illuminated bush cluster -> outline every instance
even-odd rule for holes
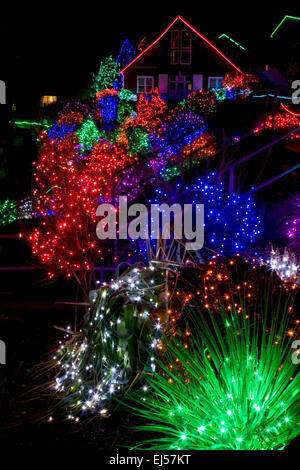
[[[233,304],[231,309],[220,308],[216,317],[211,312],[205,313],[197,308],[190,308],[190,341],[188,349],[180,337],[167,342],[167,351],[163,362],[157,361],[162,371],[147,378],[147,386],[131,395],[129,409],[147,421],[137,429],[150,432],[154,436],[137,444],[134,448],[156,450],[267,450],[282,449],[300,433],[299,424],[299,399],[300,379],[296,363],[292,359],[295,349],[291,349],[293,337],[299,337],[299,320],[291,332],[289,328],[290,318],[289,305],[279,297],[272,303],[270,290],[266,295],[263,309],[258,316],[256,309],[238,311]]]

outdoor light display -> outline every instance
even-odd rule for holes
[[[100,139],[101,135],[99,131],[92,118],[90,117],[89,117],[83,121],[76,133],[78,135],[79,139],[80,146],[82,150],[82,152],[91,150],[94,144]]]
[[[54,123],[51,127],[47,132],[47,134],[50,140],[58,140],[63,139],[74,130],[74,125],[66,125]]]
[[[210,156],[214,155],[217,151],[216,143],[213,137],[209,134],[202,134],[197,138],[192,141],[193,142],[188,143],[184,149],[184,155],[188,156],[192,153],[197,155],[198,159],[202,158],[204,156]]]
[[[102,58],[96,73],[90,76],[89,90],[78,89],[79,99],[71,99],[56,111],[64,96],[58,96],[55,105],[40,109],[40,123],[28,108],[29,120],[15,119],[16,104],[8,103],[7,134],[0,146],[3,158],[0,180],[14,173],[19,183],[27,172],[25,158],[37,149],[29,176],[12,201],[8,196],[13,189],[4,181],[0,204],[1,250],[4,261],[3,293],[8,311],[35,311],[44,305],[50,332],[47,359],[32,367],[32,356],[37,355],[37,330],[43,340],[42,325],[30,320],[25,330],[33,332],[31,345],[19,368],[28,378],[29,401],[12,411],[8,408],[6,430],[10,424],[44,421],[35,428],[54,436],[56,444],[65,450],[86,444],[104,450],[123,447],[135,451],[167,451],[168,455],[189,457],[192,450],[283,450],[300,436],[300,322],[298,300],[300,283],[299,196],[296,188],[298,164],[291,162],[300,148],[300,118],[295,57],[289,57],[289,76],[294,78],[289,96],[269,90],[268,80],[275,77],[267,62],[265,72],[245,73],[179,15],[155,41],[136,37],[137,51],[126,38],[118,54]],[[245,70],[252,71],[251,64],[246,63],[245,48],[226,34],[221,35],[236,57],[240,56]],[[281,140],[277,172],[268,163],[268,151]],[[15,271],[22,276],[25,302],[16,302],[18,278],[10,275]],[[202,76],[198,74],[194,52],[204,48]],[[60,307],[62,316],[51,321],[52,307]],[[75,440],[64,435],[65,429],[76,430]],[[259,172],[255,155],[262,155]],[[169,54],[169,67],[161,59]],[[34,144],[25,135],[32,132]],[[119,457],[108,462],[123,463]],[[270,37],[277,35],[281,22]],[[13,321],[12,338],[17,333]]]
[[[294,252],[295,252],[296,256],[300,257],[300,198],[298,193],[295,198],[294,205],[294,209],[286,221],[284,227],[283,234],[287,244],[288,248]]]
[[[277,273],[277,274],[283,281],[287,280],[294,283],[299,285],[300,281],[300,266],[296,258],[295,254],[291,252],[286,248],[284,250],[282,254],[279,249],[274,250],[271,245],[268,251],[267,251],[265,263],[268,266]]]
[[[193,153],[193,165],[203,157],[208,157],[216,152],[216,148],[206,129],[205,118],[188,107],[180,106],[168,112],[165,100],[161,98],[157,90],[147,94],[140,94],[138,100],[130,90],[116,90],[112,88],[117,69],[109,70],[108,60],[100,67],[101,71],[96,83],[111,87],[98,90],[93,103],[70,102],[61,111],[56,122],[39,135],[39,154],[35,164],[35,185],[32,195],[32,215],[37,221],[36,227],[29,233],[23,233],[31,245],[33,253],[47,268],[49,277],[53,277],[61,272],[68,277],[75,276],[82,284],[86,283],[86,273],[91,271],[96,262],[103,257],[103,243],[97,239],[95,230],[97,206],[102,202],[113,201],[119,195],[121,186],[131,198],[138,196],[139,181],[152,179],[158,173],[160,178],[169,178],[178,172],[178,154],[184,159]],[[148,161],[144,157],[151,152]]]
[[[81,102],[77,101],[73,101],[68,103],[63,107],[59,113],[59,117],[56,124],[60,125],[73,126],[82,124],[83,119],[89,116],[89,109],[87,105]]]
[[[256,75],[248,74],[243,74],[239,73],[233,74],[228,73],[225,76],[222,83],[222,87],[226,89],[228,92],[232,91],[235,95],[239,95],[242,99],[248,97],[252,91],[251,88],[254,84],[258,82],[258,78]],[[226,98],[231,99],[229,94],[228,94]]]
[[[110,57],[100,67],[95,98],[92,104],[76,102],[71,102],[62,109],[56,122],[39,136],[40,150],[35,166],[35,187],[32,194],[32,216],[38,220],[37,226],[28,234],[24,233],[31,245],[33,253],[47,268],[49,278],[61,273],[68,277],[75,276],[82,285],[91,282],[86,280],[96,263],[103,258],[103,242],[96,237],[96,209],[100,203],[114,201],[124,190],[131,200],[138,196],[141,189],[140,181],[156,182],[157,178],[169,180],[202,159],[212,156],[217,150],[214,140],[207,131],[205,114],[214,108],[214,92],[191,93],[186,103],[169,111],[165,101],[156,90],[148,94],[141,93],[138,98],[129,90],[116,91],[113,87],[117,68],[110,69]],[[225,255],[245,251],[253,246],[261,231],[261,222],[253,197],[227,193],[222,182],[216,184],[209,175],[207,181],[200,179],[194,187],[188,188],[184,185],[181,189],[185,193],[184,203],[205,203],[206,213],[205,218],[206,248]],[[163,203],[166,196],[157,188],[155,202]],[[174,188],[174,196],[180,192],[180,182]],[[98,89],[100,84],[111,88]]]
[[[148,132],[155,128],[159,126],[162,116],[167,108],[166,102],[161,98],[157,89],[154,92],[146,94],[142,93],[139,96],[137,103],[137,115],[135,120],[136,124],[141,126],[145,128]]]
[[[120,63],[115,61],[112,56],[108,56],[101,62],[98,73],[93,75],[93,81],[90,92],[93,98],[98,91],[111,88],[117,88],[120,81]]]
[[[294,308],[296,288],[293,283],[282,283],[276,274],[268,273],[259,260],[237,257],[226,260],[216,257],[206,265],[190,263],[157,260],[150,260],[149,266],[134,265],[120,277],[90,294],[91,306],[82,331],[74,332],[68,326],[65,342],[61,344],[52,361],[58,371],[54,386],[59,402],[69,419],[75,422],[110,415],[121,400],[130,412],[141,416],[146,420],[138,429],[155,432],[155,438],[135,444],[133,448],[160,450],[249,449],[281,449],[300,433],[296,418],[299,411],[299,375],[297,371],[296,350],[292,348],[292,340],[298,337],[300,323]]]
[[[290,222],[286,222],[286,233],[289,240],[293,240],[298,236],[299,238],[299,228],[300,220],[296,218],[292,218]]]
[[[7,199],[3,201],[0,201],[0,226],[4,226],[11,223],[17,219],[18,217],[18,212],[16,203],[8,199]]]
[[[0,201],[0,226],[5,226],[14,222],[19,219],[28,219],[32,218],[32,202],[29,198],[20,200],[16,203],[9,199],[3,200],[5,201]]]
[[[209,90],[207,91],[200,90],[191,92],[186,101],[187,107],[193,111],[205,114],[213,111],[215,104],[216,96],[214,92]]]
[[[159,129],[151,133],[149,137],[151,144],[154,149],[159,147],[159,156],[162,157],[176,156],[183,146],[185,147],[201,135],[206,131],[205,119],[192,111],[188,110],[175,109],[168,114],[167,119],[163,120]]]
[[[244,251],[253,247],[261,232],[261,220],[257,210],[256,203],[252,195],[246,195],[231,193],[227,193],[223,182],[215,183],[213,175],[205,180],[199,179],[190,194],[190,198],[191,202],[204,203],[206,208],[205,225],[205,231],[207,239],[207,246],[219,253],[229,255],[233,253]]]
[[[54,358],[54,363],[60,370],[55,382],[54,389],[61,394],[57,396],[67,397],[69,418],[75,419],[86,412],[99,414],[107,413],[114,399],[122,394],[135,383],[141,383],[144,374],[155,371],[154,359],[155,351],[159,346],[162,329],[166,328],[166,321],[170,315],[166,307],[168,303],[167,288],[167,277],[175,277],[171,265],[170,270],[150,263],[149,267],[133,266],[122,276],[98,291],[91,293],[91,307],[82,332],[74,334],[70,330],[69,339],[59,349]],[[63,397],[62,402],[63,407],[65,402]]]
[[[183,135],[181,138],[186,144],[183,150],[183,156],[182,154],[182,150],[179,145],[179,138],[177,144],[179,149],[178,153],[171,154],[167,161],[169,163],[168,167],[159,169],[161,168],[157,165],[159,173],[166,181],[180,175],[183,170],[187,170],[196,164],[201,160],[217,154],[217,146],[215,140],[212,135],[203,132],[199,130],[194,133],[192,141],[188,136]],[[152,168],[155,168],[155,162],[151,161]],[[198,132],[199,137],[195,137]],[[180,161],[182,157],[184,161]],[[173,160],[173,166],[171,164]]]
[[[83,270],[90,270],[94,259],[98,259],[102,250],[96,244],[97,239],[95,230],[96,218],[95,209],[101,202],[109,197],[116,178],[117,171],[135,160],[120,145],[110,144],[106,140],[101,140],[95,144],[87,156],[82,157],[81,150],[81,145],[90,147],[91,143],[83,136],[80,145],[80,138],[73,132],[63,143],[57,146],[42,135],[41,140],[42,151],[40,159],[35,165],[36,170],[35,179],[37,188],[33,192],[33,211],[41,216],[40,228],[35,228],[28,238],[32,246],[33,252],[43,262],[48,266],[50,278],[56,272],[63,271],[69,278],[76,269],[81,276]]]
[[[126,65],[130,63],[136,55],[136,52],[134,48],[128,39],[126,39],[123,43],[117,58],[116,62],[120,64],[120,68],[123,69]]]
[[[250,96],[251,92],[252,94],[254,84],[258,82],[258,77],[254,75],[248,74],[237,73],[235,74],[226,74],[222,82],[222,87],[212,88],[208,91],[212,94],[214,101],[221,102],[226,100],[230,101],[239,99],[244,99]]]
[[[137,443],[133,448],[153,450],[267,450],[282,449],[300,433],[299,424],[299,398],[300,380],[297,363],[292,361],[292,341],[299,331],[299,323],[290,333],[289,328],[290,315],[287,307],[278,297],[271,305],[265,305],[264,312],[237,310],[233,307],[230,311],[220,308],[217,317],[190,307],[190,312],[192,333],[188,349],[179,338],[167,342],[167,350],[164,362],[158,361],[161,372],[146,378],[147,386],[131,395],[129,406],[132,412],[144,418],[144,423],[138,429],[154,434],[152,438]]]
[[[259,239],[262,228],[261,217],[258,211],[253,195],[245,195],[232,193],[228,193],[224,184],[222,181],[217,182],[217,175],[211,174],[204,178],[199,178],[196,184],[189,186],[185,184],[177,183],[177,192],[173,198],[182,203],[204,204],[205,209],[204,222],[205,239],[204,242],[204,251],[210,258],[217,253],[224,255],[252,251],[255,244]],[[164,195],[164,190],[156,189],[155,191],[156,197],[149,200],[150,204],[160,203]],[[207,253],[205,249],[209,249]]]
[[[283,132],[287,132],[296,128],[300,127],[300,114],[295,113],[291,111],[285,106],[281,104],[281,109],[274,115],[272,114],[268,115],[266,120],[258,126],[255,130],[255,132],[259,132],[264,129],[278,130]],[[300,138],[300,129],[294,133],[292,133],[286,138],[289,140],[295,142],[299,142]]]
[[[223,37],[227,39],[241,49],[245,51],[246,49],[245,47],[240,44],[232,38],[226,34],[224,33],[222,34],[217,38],[219,39],[223,38]]]

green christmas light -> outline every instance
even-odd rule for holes
[[[236,46],[245,51],[246,49],[245,47],[241,45],[236,41],[231,38],[231,37],[224,33],[222,34],[217,38],[219,39],[223,38],[223,37],[227,39],[231,42],[235,44]]]
[[[265,310],[262,317],[258,314],[259,306],[255,311],[238,313],[233,309],[220,311],[217,317],[191,309],[187,313],[191,319],[191,341],[187,350],[186,340],[181,340],[176,337],[168,346],[164,364],[159,363],[162,373],[148,378],[148,390],[143,393],[139,391],[131,394],[129,407],[136,414],[146,419],[147,423],[137,429],[154,433],[153,438],[138,444],[135,448],[151,450],[267,450],[283,449],[293,438],[300,434],[300,379],[297,365],[293,363],[291,344],[293,340],[287,333],[290,317],[288,308],[289,304],[278,297],[274,303],[269,293],[265,298]],[[293,336],[299,338],[299,327]]]
[[[219,101],[223,101],[225,100],[227,95],[227,91],[226,88],[220,87],[222,88],[217,88],[213,89],[214,92],[216,96],[216,100]]]
[[[113,88],[117,83],[120,77],[120,64],[115,62],[114,58],[111,56],[107,56],[100,64],[99,70],[97,74],[93,76],[93,80],[91,88],[91,96],[93,96],[100,90]]]
[[[135,95],[132,91],[128,89],[122,88],[119,93],[119,96],[121,100],[127,101],[131,101],[135,100]]]
[[[105,132],[100,133],[96,125],[93,120],[89,116],[83,123],[80,127],[77,132],[83,152],[85,150],[90,150],[96,141],[101,137],[105,137]]]
[[[129,117],[133,109],[132,105],[129,102],[121,100],[118,106],[117,116],[117,120],[119,123],[123,123],[126,118]]]
[[[127,129],[126,129],[125,133],[128,140],[129,146],[129,151],[130,155],[133,155],[142,152],[148,152],[150,148],[147,131],[140,126],[135,126],[137,127],[131,127]]]
[[[9,224],[15,221],[18,217],[18,213],[17,209],[16,204],[8,199],[7,199],[3,201],[0,201],[0,226],[4,226]]]
[[[291,19],[296,21],[300,21],[300,17],[296,17],[288,15],[285,15],[284,17],[274,30],[271,34],[270,37],[273,38],[275,34],[280,28],[284,22],[288,19]]]
[[[51,125],[44,121],[45,122],[41,122],[26,120],[14,120],[13,123],[16,127],[26,129],[34,127],[40,127],[47,128],[51,127]]]

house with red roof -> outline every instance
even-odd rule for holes
[[[121,70],[124,88],[130,89],[136,93],[148,92],[157,87],[161,94],[165,94],[171,99],[183,98],[192,91],[220,87],[225,74],[241,72],[238,67],[204,36],[181,16],[177,16],[163,32],[128,64]]]

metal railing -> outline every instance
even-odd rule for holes
[[[235,168],[250,159],[264,151],[272,147],[292,134],[300,130],[300,125],[298,127],[282,135],[276,139],[263,146],[257,150],[245,156],[241,159],[235,162],[226,169],[225,172],[229,171],[229,190],[232,194],[234,191],[234,172]],[[292,168],[280,174],[264,183],[254,188],[256,191],[263,188],[284,176],[293,171],[300,166],[300,163]]]

